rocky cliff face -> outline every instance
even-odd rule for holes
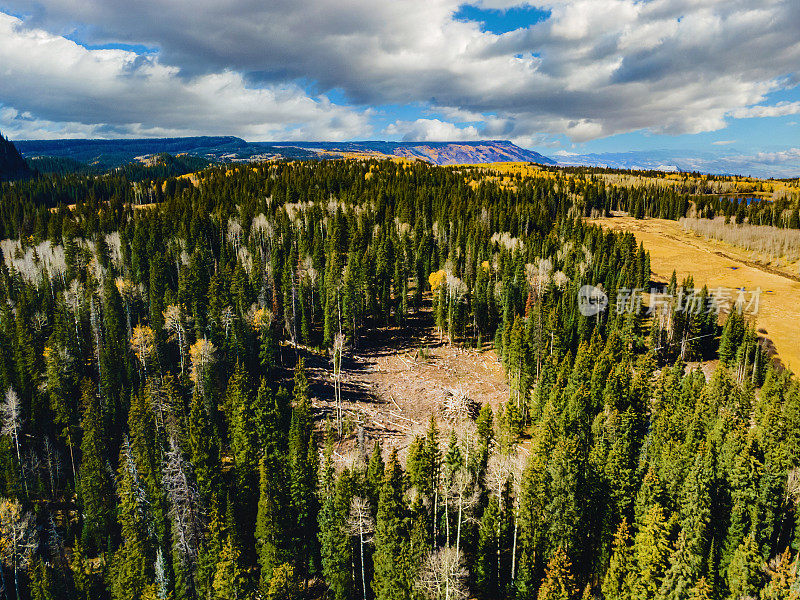
[[[541,164],[554,165],[555,161],[536,152],[519,147],[508,141],[483,141],[485,142],[419,143],[404,143],[397,146],[393,153],[398,156],[404,156],[408,158],[415,158],[439,165],[470,164],[475,164],[495,162],[533,162]]]

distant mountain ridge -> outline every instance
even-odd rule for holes
[[[291,146],[311,150],[316,149],[326,152],[352,152],[373,153],[422,160],[436,165],[479,164],[494,162],[532,162],[548,165],[557,165],[556,161],[531,150],[524,149],[507,140],[487,140],[483,141],[447,142],[399,142],[377,141],[342,142],[277,142],[270,145],[274,147],[287,147]]]
[[[416,158],[441,165],[500,162],[531,162],[548,165],[556,165],[556,161],[531,150],[523,149],[508,141],[477,142],[414,144],[399,146],[394,153],[398,155]]]
[[[586,166],[625,170],[696,171],[705,173],[747,175],[782,178],[797,177],[800,172],[800,149],[778,152],[743,153],[730,146],[711,152],[684,149],[614,152],[587,154],[558,153],[552,158],[503,140],[451,142],[403,142],[383,141],[327,142],[249,142],[234,136],[202,136],[175,138],[28,140],[15,141],[13,145],[3,139],[0,143],[0,179],[25,177],[32,169],[24,170],[13,148],[14,144],[31,168],[43,173],[61,172],[101,173],[133,163],[146,163],[149,157],[166,154],[201,158],[213,163],[278,159],[294,160],[335,158],[345,156],[401,157],[424,161],[437,165],[482,164],[494,162],[529,162],[552,166]]]
[[[16,180],[29,176],[31,172],[27,164],[14,144],[5,138],[0,133],[0,181]]]
[[[356,154],[402,157],[421,160],[438,165],[469,164],[512,161],[555,165],[556,161],[533,151],[521,148],[508,141],[499,140],[464,142],[398,142],[376,141],[344,142],[249,142],[234,136],[206,136],[202,137],[103,140],[91,139],[49,140],[23,140],[15,143],[25,158],[51,157],[71,160],[100,168],[110,169],[157,154],[188,154],[216,162],[263,160],[274,158],[298,159],[327,158]]]
[[[800,150],[796,149],[780,152],[741,152],[733,146],[713,152],[706,152],[688,149],[678,149],[634,150],[623,152],[610,152],[586,154],[561,153],[555,156],[560,166],[584,166],[628,170],[651,170],[669,172],[698,172],[719,175],[745,175],[769,178],[793,178],[800,175]]]
[[[234,136],[205,136],[201,137],[108,140],[100,139],[23,140],[15,143],[25,158],[30,159],[41,157],[65,158],[103,170],[108,170],[155,155],[164,154],[178,155],[185,154],[204,158],[214,162],[237,160],[249,160],[274,157],[277,152],[270,152],[268,146],[252,144]],[[305,151],[295,151],[305,158],[312,158],[316,154]]]

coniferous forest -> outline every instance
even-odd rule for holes
[[[589,171],[549,169],[506,185],[470,170],[377,160],[334,160],[214,167],[193,176],[150,181],[124,174],[44,176],[0,187],[0,510],[0,583],[5,599],[224,600],[319,598],[365,600],[443,599],[773,600],[800,597],[797,559],[800,542],[800,385],[768,358],[752,320],[740,313],[690,315],[674,305],[615,312],[619,290],[650,289],[650,256],[631,234],[605,231],[584,217],[622,209],[640,216],[685,217],[692,201],[669,187],[609,187]],[[343,462],[333,448],[354,433],[315,408],[306,358],[323,354],[334,367],[383,327],[402,327],[410,317],[427,319],[448,344],[496,354],[504,369],[511,395],[498,408],[485,404],[453,425],[433,416],[404,449],[376,437],[357,440],[356,452]],[[701,200],[700,215],[748,213],[776,225],[775,204]],[[578,290],[586,284],[603,288],[609,295],[609,309],[591,317],[580,313]],[[672,279],[666,291],[694,285]]]

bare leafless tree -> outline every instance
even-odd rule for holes
[[[162,482],[169,506],[169,515],[172,522],[173,535],[176,542],[181,559],[192,574],[197,559],[199,547],[202,537],[202,513],[198,491],[195,485],[191,465],[186,459],[177,444],[170,442],[169,449],[165,455],[162,477]]]
[[[332,361],[333,365],[334,386],[337,424],[337,432],[340,439],[342,434],[342,423],[343,417],[341,397],[341,368],[345,337],[342,332],[338,332],[334,338]]]
[[[788,471],[786,487],[786,496],[787,500],[797,504],[800,499],[800,469],[794,468]]]
[[[170,340],[174,339],[177,343],[179,350],[181,374],[185,373],[185,350],[187,342],[186,333],[186,324],[188,320],[184,314],[184,312],[179,304],[171,304],[163,312],[164,321],[166,330],[171,332]]]
[[[26,495],[28,493],[20,449],[20,437],[22,422],[22,406],[20,398],[14,389],[9,387],[0,406],[0,418],[3,422],[0,426],[0,435],[6,436],[11,438],[15,446],[19,466]]]
[[[49,436],[45,436],[43,443],[44,458],[47,468],[50,486],[51,497],[54,501],[55,495],[56,485],[58,481],[60,472],[60,460],[58,450],[53,444]]]
[[[38,479],[44,463],[34,447],[29,446],[22,452],[22,470],[24,474],[24,480],[33,482],[35,483]]]
[[[488,462],[486,476],[487,484],[490,490],[496,495],[500,512],[502,513],[503,509],[503,504],[505,496],[504,491],[511,477],[513,467],[512,463],[513,457],[506,453],[498,452],[491,453]],[[498,518],[496,535],[498,541],[496,550],[497,570],[500,571],[501,553],[500,540],[502,520]]]
[[[723,241],[751,252],[761,254],[764,259],[771,260],[778,260],[782,258],[789,261],[795,261],[800,259],[800,230],[763,225],[725,222],[725,218],[706,219],[689,217],[679,219],[683,228],[707,238]]]
[[[93,335],[94,343],[94,355],[98,371],[98,393],[102,399],[102,391],[100,382],[103,381],[102,368],[100,357],[102,344],[102,340],[100,324],[101,318],[100,310],[94,296],[89,297],[90,319],[90,323]]]
[[[134,353],[142,365],[145,379],[147,378],[147,366],[150,359],[156,351],[156,343],[154,331],[149,326],[137,325],[133,330],[130,340],[131,347]]]
[[[511,464],[512,500],[512,509],[514,517],[514,526],[512,546],[511,580],[513,581],[515,577],[516,565],[516,558],[519,518],[518,517],[523,475],[526,463],[525,457],[519,451],[512,457]]]
[[[256,242],[260,252],[262,263],[267,256],[266,251],[269,247],[269,243],[275,237],[275,231],[272,224],[264,214],[260,214],[253,218],[250,231],[250,238]]]
[[[227,227],[227,240],[234,248],[234,253],[237,253],[241,245],[243,234],[243,229],[238,219],[230,218]]]
[[[351,502],[349,520],[349,527],[352,534],[359,537],[361,565],[361,573],[363,600],[367,599],[367,593],[365,579],[364,546],[371,541],[372,534],[374,530],[374,522],[369,502],[366,498],[355,496]]]
[[[201,394],[204,392],[204,382],[206,370],[215,361],[216,348],[211,341],[204,339],[200,339],[190,347],[191,370],[190,377],[198,388]]]
[[[32,513],[23,510],[21,503],[15,500],[4,499],[0,501],[0,559],[13,570],[16,594],[16,598],[20,598],[19,582],[18,575],[19,571],[28,567],[32,556],[37,546],[37,540],[35,519]]]
[[[220,319],[224,330],[225,336],[226,341],[227,341],[233,322],[235,315],[233,307],[229,306],[225,306],[221,311]]]
[[[456,548],[447,546],[433,551],[429,554],[424,563],[417,578],[416,587],[422,596],[430,600],[463,600],[468,597],[468,591],[466,585],[467,571],[463,564],[461,553]]]
[[[84,302],[84,287],[77,279],[73,279],[68,288],[64,290],[63,294],[65,303],[71,313],[72,313],[75,327],[76,342],[80,351],[79,314]]]

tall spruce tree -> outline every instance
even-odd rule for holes
[[[411,588],[409,578],[411,574],[405,567],[408,553],[407,542],[409,533],[404,519],[403,480],[404,475],[394,450],[385,469],[385,476],[381,487],[376,524],[374,563],[374,576],[372,587],[376,600],[408,600],[411,596]]]

